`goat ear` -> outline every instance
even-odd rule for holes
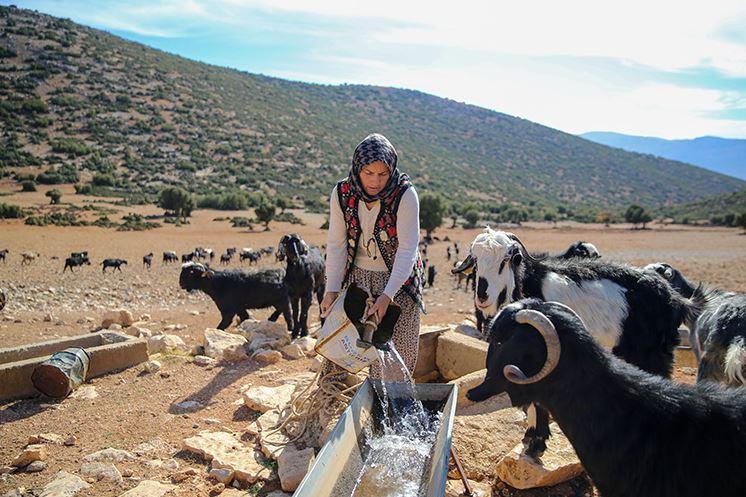
[[[301,241],[301,254],[304,255],[308,253],[309,249],[309,248],[306,242],[305,241]]]
[[[520,265],[522,261],[523,256],[520,250],[516,250],[515,253],[512,254],[511,259],[511,265],[516,266]]]

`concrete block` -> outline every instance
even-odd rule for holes
[[[488,343],[453,331],[448,331],[438,336],[436,352],[436,365],[442,376],[448,380],[452,380],[484,368],[487,355]]]

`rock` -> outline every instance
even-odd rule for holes
[[[293,446],[289,444],[282,452],[277,459],[278,465],[278,473],[280,480],[282,489],[287,492],[294,492],[313,464],[315,457],[314,448],[307,448],[302,450],[298,450]]]
[[[454,331],[457,333],[463,334],[479,340],[481,341],[483,336],[473,324],[473,323],[469,321],[465,321],[455,327]]]
[[[133,449],[133,452],[139,456],[154,456],[167,457],[173,455],[176,451],[176,449],[160,438],[157,437],[146,442],[143,442]]]
[[[550,428],[552,435],[547,442],[547,448],[539,463],[523,453],[523,444],[519,443],[499,461],[495,470],[496,476],[512,487],[519,489],[553,486],[578,476],[583,470],[582,466],[570,443],[555,423],[551,423]]]
[[[28,440],[28,444],[46,444],[63,445],[65,439],[60,435],[53,433],[40,433],[42,434],[34,435],[30,436]]]
[[[242,394],[245,405],[254,410],[264,413],[272,409],[282,409],[290,402],[295,389],[295,385],[289,384],[276,387],[268,387],[262,386],[249,388]]]
[[[437,367],[443,377],[448,380],[452,380],[481,369],[485,363],[487,354],[488,344],[480,340],[458,333],[449,331],[442,334],[438,337],[438,341],[436,355],[436,361]]]
[[[2,497],[24,497],[27,495],[25,487],[18,487],[3,494]]]
[[[122,330],[122,326],[120,324],[116,323],[112,323],[108,326],[108,330],[113,331],[118,331]]]
[[[276,322],[265,320],[260,321],[258,320],[249,319],[242,322],[237,326],[237,331],[247,338],[247,340],[253,339],[256,335],[260,335],[284,341],[284,344],[290,343],[290,335],[284,323]]]
[[[51,313],[48,313],[44,316],[43,321],[46,322],[51,322],[55,319],[52,315]]]
[[[39,495],[39,497],[71,497],[81,490],[89,488],[92,486],[77,476],[64,471],[59,471],[51,482],[47,484]]]
[[[213,359],[207,356],[203,355],[195,355],[193,361],[192,361],[195,365],[202,366],[207,366],[214,365],[216,361]]]
[[[324,361],[323,357],[316,355],[311,362],[309,366],[309,370],[313,372],[318,372],[323,367]]]
[[[279,362],[282,358],[282,353],[278,351],[274,350],[268,350],[260,349],[252,355],[252,358],[263,364],[273,364]]]
[[[482,369],[468,374],[449,382],[449,384],[454,384],[458,387],[457,407],[462,407],[474,404],[475,403],[466,397],[468,390],[480,385],[483,381],[486,375],[486,369]]]
[[[115,323],[120,325],[123,327],[129,326],[135,322],[134,318],[131,312],[123,309],[107,311],[104,315],[101,325],[104,328],[110,328],[110,325]]]
[[[169,493],[177,488],[175,485],[165,484],[151,480],[143,480],[136,487],[120,495],[119,497],[161,497]]]
[[[242,335],[230,333],[221,330],[210,328],[204,329],[203,344],[205,351],[204,355],[218,360],[229,361],[238,361],[247,359],[246,348],[247,341]]]
[[[72,446],[76,445],[77,441],[77,437],[76,437],[72,435],[70,436],[64,440],[63,445],[68,446]]]
[[[152,373],[150,374],[157,372],[161,369],[162,365],[159,361],[155,360],[148,360],[143,366],[143,371],[147,373]]]
[[[260,448],[265,457],[272,459],[277,459],[284,451],[289,446],[290,438],[281,431],[277,432],[260,434],[259,438]]]
[[[47,451],[45,445],[41,444],[31,444],[26,447],[11,463],[12,466],[17,467],[24,467],[33,462],[46,459],[47,455]]]
[[[305,354],[310,357],[316,356],[315,348],[317,340],[309,336],[305,336],[297,339],[292,343],[298,345]]]
[[[140,321],[142,321],[146,322],[151,320],[151,315],[146,313],[147,314],[142,314],[139,318]]]
[[[292,494],[283,492],[279,490],[276,490],[266,495],[265,497],[292,497]]]
[[[487,482],[479,482],[468,480],[471,487],[473,497],[492,497],[492,486]],[[456,480],[447,480],[445,497],[462,497],[465,490],[464,486],[460,478]]]
[[[209,491],[209,496],[211,497],[215,497],[221,494],[225,489],[225,485],[221,483],[216,483]]]
[[[485,405],[489,400],[463,409],[471,414],[457,414],[454,420],[452,442],[464,468],[467,478],[480,481],[494,476],[495,464],[517,444],[521,441],[525,432],[525,421],[526,417],[522,410],[515,408],[499,408],[509,405],[509,401],[502,400],[501,404],[494,406]]]
[[[247,432],[253,435],[257,435],[262,432],[266,432],[276,427],[280,418],[280,414],[277,410],[269,410],[264,413],[255,421],[247,427]]]
[[[171,458],[164,460],[161,465],[162,469],[169,471],[177,471],[179,468],[179,463],[175,459]]]
[[[304,358],[305,354],[301,347],[294,343],[285,346],[280,349],[283,355],[289,359],[294,360]]]
[[[173,406],[174,413],[188,413],[197,411],[203,409],[204,405],[199,402],[195,401],[183,401],[185,402],[178,403]]]
[[[187,438],[184,442],[184,449],[199,455],[212,462],[212,468],[234,470],[235,478],[244,483],[251,484],[260,479],[269,479],[271,471],[260,463],[260,457],[253,448],[245,445],[227,432],[201,432],[198,436]]]
[[[4,475],[9,474],[14,472],[18,469],[17,468],[10,466],[0,466],[0,475]]]
[[[114,462],[133,461],[137,459],[131,452],[113,448],[107,448],[102,450],[89,454],[82,459],[86,462]]]
[[[208,476],[216,481],[225,485],[229,485],[233,479],[235,472],[231,469],[218,469],[214,468],[209,471]]]
[[[91,385],[84,385],[73,391],[68,398],[80,400],[92,400],[98,398],[99,395],[97,391],[95,386]]]
[[[177,352],[187,354],[189,353],[190,349],[184,342],[180,336],[164,334],[162,335],[158,335],[148,338],[148,350],[149,354],[168,352]]]
[[[128,478],[132,477],[134,473],[132,469],[128,468],[124,468],[121,472],[123,478]]]
[[[116,467],[112,463],[100,462],[84,462],[81,467],[80,474],[83,477],[87,479],[93,479],[98,482],[102,480],[116,483],[120,483],[123,481],[123,477]]]
[[[43,461],[34,461],[25,467],[25,472],[30,473],[34,473],[43,471],[47,466],[47,463]]]

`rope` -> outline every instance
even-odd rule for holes
[[[340,375],[346,373],[336,370],[322,375],[323,368],[317,374],[314,379],[306,388],[293,398],[283,412],[289,411],[286,416],[279,425],[266,433],[262,433],[261,437],[274,445],[286,445],[296,441],[304,435],[312,418],[322,411],[330,417],[340,414],[348,405],[350,401],[362,383],[350,386],[339,380]],[[285,429],[291,439],[272,442],[267,438],[271,435]],[[292,428],[288,427],[292,423],[297,423],[298,427]],[[316,390],[312,388],[317,385]]]

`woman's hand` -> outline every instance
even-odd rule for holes
[[[385,294],[381,294],[370,308],[366,317],[376,314],[376,322],[380,323],[380,321],[386,313],[388,307],[392,300]]]
[[[331,292],[326,292],[324,296],[320,305],[322,318],[325,317],[330,309],[334,301],[338,296],[340,292],[333,292],[329,291]]]

